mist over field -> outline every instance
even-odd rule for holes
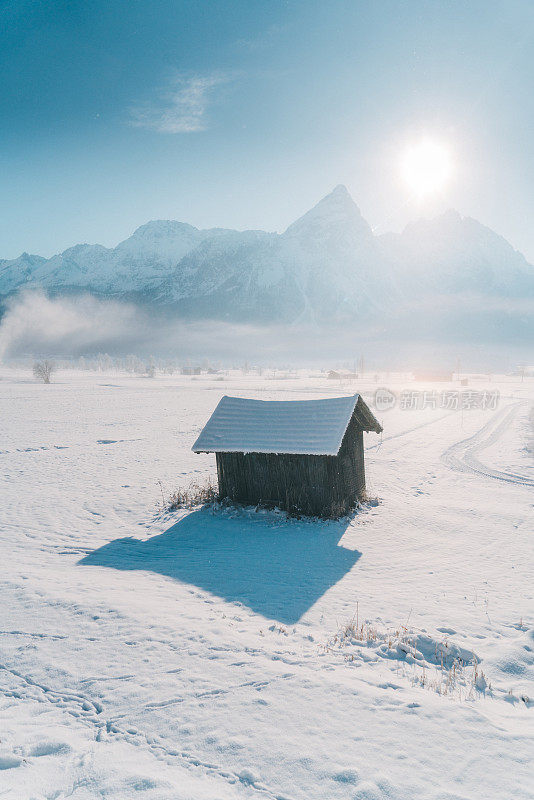
[[[532,324],[532,302],[528,300],[494,300],[466,298],[460,308],[443,298],[439,298],[441,313],[438,319],[430,307],[396,321],[385,321],[382,329],[354,323],[323,325],[307,323],[251,324],[210,320],[180,320],[172,312],[140,306],[130,302],[96,298],[88,293],[69,296],[50,296],[41,290],[27,290],[9,299],[0,323],[0,360],[40,357],[74,358],[102,353],[123,356],[133,353],[143,358],[151,356],[178,360],[205,359],[230,364],[240,361],[255,363],[321,366],[334,363],[356,363],[363,354],[368,369],[454,368],[459,358],[465,369],[510,371],[530,357],[528,332]]]

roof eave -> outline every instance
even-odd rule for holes
[[[219,453],[228,454],[230,453],[248,455],[249,454],[276,455],[314,456],[319,456],[336,457],[339,453],[339,449],[334,452],[301,452],[278,450],[255,449],[251,450],[225,448],[204,450],[206,449],[195,449],[193,446],[192,451],[197,454],[202,454]]]

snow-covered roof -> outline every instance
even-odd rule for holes
[[[356,394],[352,396],[312,400],[280,401],[266,401],[225,396],[220,401],[192,448],[194,452],[253,452],[282,454],[337,455],[351,417],[355,413],[359,425],[365,430],[380,432],[382,428],[360,396]]]

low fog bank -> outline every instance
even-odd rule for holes
[[[401,320],[385,319],[374,325],[343,324],[329,327],[306,324],[259,326],[220,321],[186,321],[178,319],[170,313],[87,295],[49,297],[41,291],[28,291],[13,298],[5,309],[0,324],[0,361],[39,357],[74,358],[102,353],[118,356],[134,353],[142,358],[151,356],[174,359],[183,363],[197,359],[209,359],[228,364],[246,361],[265,365],[277,363],[312,366],[343,362],[356,363],[362,356],[370,369],[454,368],[460,359],[463,369],[513,371],[521,361],[532,363],[531,343],[534,338],[533,318],[529,310],[508,307],[496,309],[468,306],[440,307],[421,309]]]

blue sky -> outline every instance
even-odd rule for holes
[[[80,241],[115,245],[148,219],[175,218],[197,225],[282,230],[336,185],[345,182],[369,223],[379,232],[399,228],[412,219],[454,207],[496,229],[534,262],[534,58],[534,4],[528,0],[394,2],[245,0],[238,2],[159,0],[100,1],[9,0],[0,7],[0,171],[0,258],[15,257],[25,250],[48,256]],[[454,154],[455,174],[446,191],[423,205],[415,203],[399,180],[399,161],[404,148],[424,134],[446,143]]]

